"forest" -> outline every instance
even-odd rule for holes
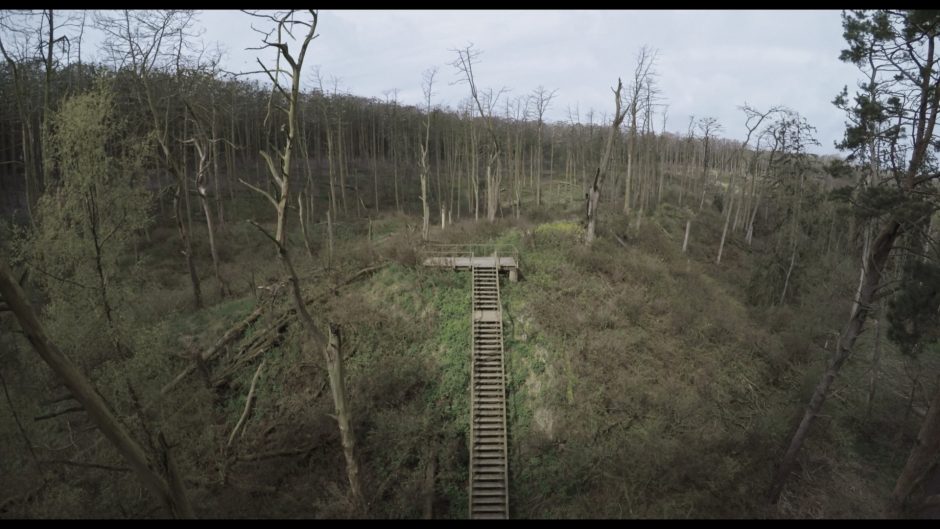
[[[666,131],[667,95],[658,82],[659,51],[647,45],[624,53],[623,72],[610,72],[606,108],[547,119],[559,92],[538,79],[511,92],[480,74],[481,49],[468,42],[413,81],[424,95],[417,106],[401,103],[395,90],[379,96],[353,94],[316,64],[322,23],[318,10],[245,11],[257,48],[269,53],[246,71],[226,71],[220,51],[201,41],[196,10],[0,10],[0,518],[936,518],[940,516],[940,142],[940,11],[844,10],[841,61],[857,69],[857,84],[830,96],[846,120],[838,155],[816,155],[817,129],[798,108],[735,103],[746,134],[734,138],[714,115],[689,115],[681,133]],[[440,87],[455,78],[465,96],[454,108],[437,99]],[[93,30],[105,36],[93,51],[87,39]]]

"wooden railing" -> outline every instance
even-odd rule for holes
[[[518,249],[513,244],[495,243],[463,244],[428,243],[419,248],[418,255],[422,260],[427,258],[436,257],[444,258],[463,257],[479,257],[495,255],[499,257],[513,257],[518,267],[520,264],[520,257]]]

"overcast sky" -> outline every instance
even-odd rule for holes
[[[309,84],[315,64],[326,78],[339,77],[341,89],[358,95],[383,97],[383,92],[397,88],[400,102],[415,105],[421,100],[422,71],[432,66],[439,67],[435,103],[454,106],[469,93],[466,85],[451,84],[458,76],[449,64],[456,56],[452,49],[471,42],[483,52],[475,72],[479,87],[509,87],[511,97],[529,92],[540,84],[559,91],[547,115],[550,120],[566,120],[568,109],[578,107],[582,118],[593,108],[596,121],[613,113],[611,90],[619,75],[626,81],[633,71],[637,49],[646,44],[658,50],[658,82],[668,107],[667,130],[685,132],[690,115],[718,117],[728,138],[744,140],[743,114],[737,107],[745,102],[762,109],[778,103],[794,108],[818,128],[819,153],[836,153],[833,142],[842,138],[844,115],[830,103],[845,84],[853,91],[859,76],[855,67],[837,60],[844,43],[839,10],[738,11],[722,10],[704,11],[562,11],[358,11],[321,11],[318,34],[308,53],[304,79]],[[207,10],[199,14],[206,42],[218,42],[227,53],[226,70],[256,70],[255,53],[244,48],[258,45],[258,35],[249,29],[253,17],[237,11]],[[662,127],[661,117],[656,118],[656,130]]]

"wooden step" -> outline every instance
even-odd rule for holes
[[[480,490],[474,490],[473,493],[474,497],[479,496],[504,496],[504,490],[500,489],[482,489]]]
[[[495,446],[482,446],[474,448],[473,453],[474,458],[483,457],[501,457],[504,455],[502,450],[501,445],[499,447]]]
[[[474,455],[474,462],[475,466],[479,466],[481,469],[483,465],[492,465],[504,467],[505,463],[505,459],[501,457],[483,458]]]
[[[479,439],[474,441],[473,450],[477,450],[493,448],[499,448],[503,446],[503,438],[486,438],[484,439]]]
[[[500,436],[504,436],[505,431],[503,427],[504,418],[500,415],[498,422],[484,423],[473,423],[473,429],[475,435],[473,439],[475,443],[496,443],[501,441],[492,439],[497,434]],[[499,428],[494,430],[493,427],[497,427]],[[485,426],[488,428],[483,428]]]
[[[494,506],[486,505],[481,505],[479,506],[474,506],[473,509],[474,513],[478,512],[485,513],[505,513],[505,505],[492,505]]]
[[[474,430],[477,435],[477,440],[482,440],[483,438],[498,437],[503,437],[504,435],[502,426],[500,426],[498,432],[491,429],[475,431],[477,430],[475,428]]]
[[[494,464],[504,465],[505,459],[502,453],[495,451],[479,453],[476,451],[474,451],[474,459],[475,463],[478,461],[488,461]],[[488,458],[487,454],[490,454]]]
[[[505,497],[500,497],[493,495],[482,495],[480,496],[474,495],[472,503],[474,507],[488,505],[505,505]]]
[[[505,475],[501,468],[500,470],[488,471],[474,471],[473,478],[475,480],[481,481],[496,482],[505,482]]]
[[[482,481],[473,484],[471,489],[476,490],[504,491],[504,485],[500,483],[491,481]]]
[[[505,502],[505,498],[496,497],[488,496],[474,496],[473,501],[472,501],[474,509],[478,507],[484,506],[497,505],[504,506]]]

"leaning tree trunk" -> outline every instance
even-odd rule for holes
[[[867,263],[868,272],[859,294],[857,310],[853,311],[838,340],[835,353],[821,379],[817,385],[779,466],[770,488],[768,496],[771,503],[776,503],[796,460],[796,456],[806,439],[810,426],[824,404],[828,391],[840,369],[850,355],[874,301],[875,295],[880,283],[885,264],[896,240],[902,230],[899,222],[892,220],[882,231],[874,242]]]
[[[595,173],[595,177],[588,191],[586,215],[587,232],[584,241],[589,244],[595,239],[597,212],[601,186],[604,180],[611,155],[614,139],[625,116],[627,110],[621,111],[621,98],[622,82],[618,77],[618,87],[614,90],[615,100],[615,114],[608,133],[605,149]]]
[[[730,222],[732,209],[734,204],[734,199],[735,197],[733,188],[734,180],[734,175],[732,174],[729,184],[729,203],[727,207],[726,217],[723,229],[716,261],[716,265],[720,265],[721,260]]]
[[[940,451],[940,388],[938,388],[934,395],[926,417],[918,434],[916,442],[898,479],[892,494],[892,506],[899,511],[907,506],[911,494],[936,465]]]
[[[14,279],[5,261],[0,261],[0,296],[19,322],[23,332],[36,351],[62,381],[105,437],[109,439],[134,471],[145,488],[152,492],[175,518],[195,518],[194,513],[181,487],[171,485],[155,471],[143,448],[134,440],[111,411],[97,390],[74,363],[61,352],[46,334],[27,298],[25,293]]]

